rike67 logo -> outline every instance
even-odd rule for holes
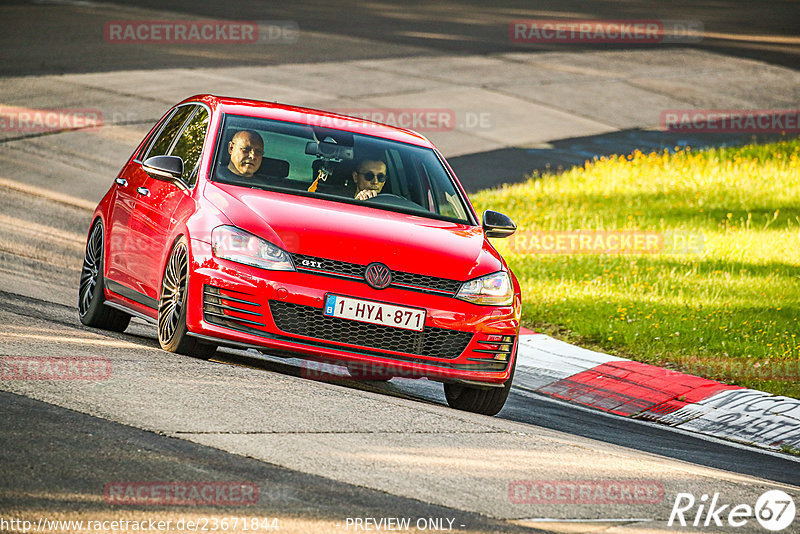
[[[671,512],[667,525],[671,527],[705,527],[716,526],[741,527],[747,525],[753,518],[766,530],[775,532],[782,531],[794,523],[796,512],[795,503],[791,496],[781,490],[770,490],[759,496],[753,508],[748,504],[720,504],[719,493],[714,493],[710,500],[708,494],[703,494],[698,501],[691,493],[678,493]]]

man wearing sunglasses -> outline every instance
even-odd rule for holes
[[[363,160],[358,165],[352,176],[357,189],[354,199],[361,200],[366,200],[375,196],[381,191],[387,179],[385,162],[375,160]]]

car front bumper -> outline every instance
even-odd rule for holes
[[[190,272],[188,287],[187,326],[190,334],[215,343],[241,348],[254,347],[279,356],[296,357],[322,361],[336,361],[384,369],[389,375],[413,378],[427,377],[434,380],[500,386],[509,378],[518,338],[520,310],[519,294],[510,306],[480,306],[447,296],[428,294],[394,288],[376,290],[362,282],[303,272],[285,271],[269,271],[217,258],[203,251],[208,244],[193,241]],[[327,293],[426,309],[425,330],[418,332],[323,316],[323,302]]]

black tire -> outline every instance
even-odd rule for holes
[[[201,342],[187,334],[186,318],[188,277],[188,252],[185,238],[181,237],[175,244],[171,252],[164,271],[158,307],[158,338],[161,348],[166,351],[191,356],[202,359],[210,359],[216,351],[216,345]]]
[[[124,331],[129,324],[132,316],[116,309],[105,305],[103,268],[104,270],[104,237],[102,221],[97,220],[90,231],[87,241],[79,286],[78,311],[81,323],[87,326],[118,332]]]
[[[497,415],[503,407],[510,392],[516,365],[516,353],[515,355],[511,374],[503,387],[488,387],[470,386],[454,383],[444,383],[444,390],[448,405],[455,409],[491,416]]]

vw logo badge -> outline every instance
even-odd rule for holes
[[[369,286],[375,289],[383,289],[387,287],[391,284],[391,272],[389,268],[383,264],[378,262],[374,262],[367,266],[364,277]]]

